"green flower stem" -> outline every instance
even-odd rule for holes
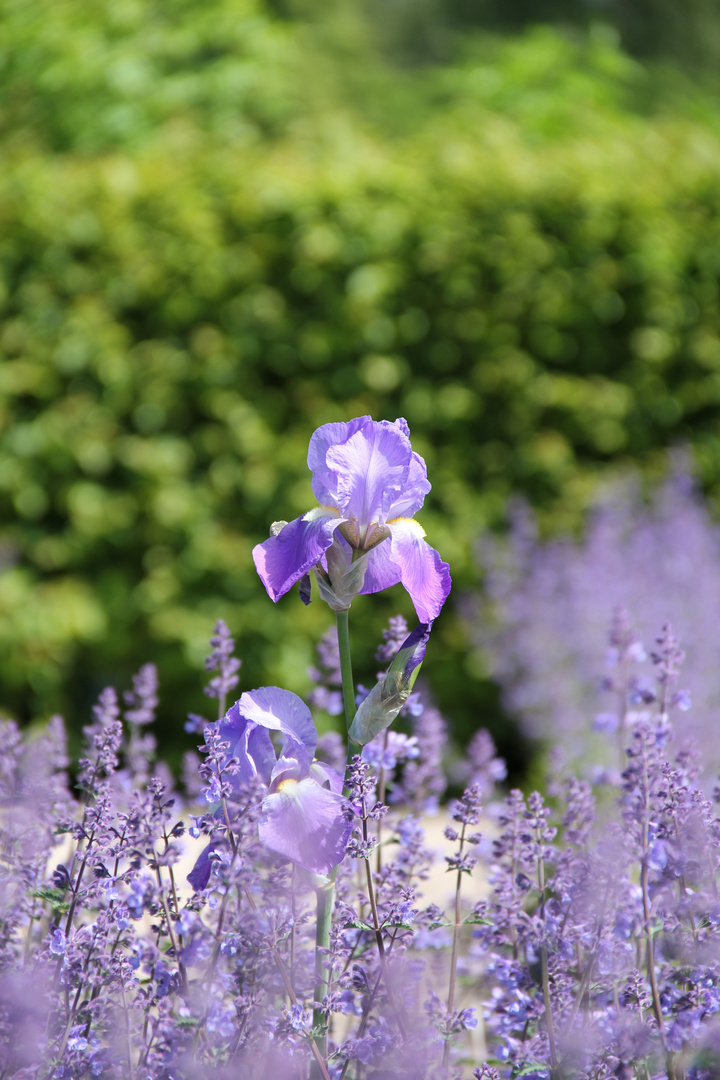
[[[317,907],[314,999],[316,1003],[313,1013],[313,1028],[318,1029],[326,1025],[326,1019],[320,1006],[329,989],[329,975],[327,951],[329,947],[337,868],[329,876],[329,884],[316,889]],[[350,648],[348,611],[336,612],[344,707],[347,729],[351,726],[355,713],[355,697]],[[316,1036],[316,1049],[324,1062],[327,1058],[327,1027],[322,1033]],[[358,748],[348,743],[348,764]]]
[[[351,727],[355,714],[355,691],[352,673],[352,667],[349,634],[348,610],[336,612],[339,652],[342,680],[342,687],[345,717],[347,729]]]
[[[355,691],[353,678],[349,636],[348,611],[336,613],[344,709],[348,733],[355,717]],[[342,792],[346,796],[350,795],[347,785],[347,771],[352,762],[353,757],[361,752],[362,747],[350,740],[348,735],[348,742],[346,762],[346,782]]]
[[[537,864],[538,886],[540,901],[540,917],[542,925],[541,964],[541,973],[546,1021],[552,1068],[551,1075],[554,1079],[558,1074],[558,1060],[554,1035],[553,1017],[551,1003],[546,935],[547,935],[545,910],[545,873],[543,856],[540,853]]]
[[[453,1011],[459,947],[459,939],[461,924],[461,906],[460,902],[462,882],[462,870],[458,869],[455,894],[455,917],[453,929],[453,937],[447,1000],[447,1013],[450,1017]],[[445,1040],[443,1055],[443,1070],[447,1071],[449,1063],[450,1045],[449,1035]],[[459,856],[461,859],[465,840],[466,824],[463,822],[459,844]]]
[[[328,1039],[327,1022],[320,1004],[329,991],[329,961],[328,952],[330,944],[330,935],[334,897],[335,883],[333,873],[329,885],[316,888],[317,908],[314,999],[316,1003],[313,1013],[313,1027],[316,1029],[324,1027],[323,1033],[316,1036],[316,1046],[323,1060],[327,1060],[327,1043]]]

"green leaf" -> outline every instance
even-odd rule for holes
[[[471,912],[463,921],[463,925],[471,925],[475,924],[484,925],[493,925],[493,920],[479,915],[473,912]]]
[[[66,898],[66,893],[60,890],[46,887],[40,887],[30,891],[30,896],[36,899],[40,899],[49,903],[55,912],[64,912],[68,910],[70,903]]]
[[[513,1079],[520,1077],[542,1070],[547,1070],[547,1064],[540,1062],[532,1062],[530,1063],[526,1063],[521,1069],[513,1071],[511,1075]]]
[[[449,919],[445,918],[444,920],[436,921],[430,924],[429,929],[431,931],[438,928],[445,927],[449,927],[454,925]]]

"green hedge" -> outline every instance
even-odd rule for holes
[[[158,661],[172,711],[163,717],[167,737],[180,730],[185,711],[203,707],[196,688],[206,641],[216,617],[224,616],[239,640],[245,686],[272,681],[300,690],[315,641],[330,619],[318,602],[305,612],[296,596],[272,606],[253,570],[250,552],[275,518],[291,518],[313,504],[305,460],[308,438],[319,423],[367,412],[378,418],[405,415],[434,486],[421,517],[430,541],[452,565],[456,596],[476,581],[471,548],[484,529],[501,521],[509,495],[522,491],[544,510],[547,528],[576,527],[601,471],[631,458],[657,472],[666,445],[692,440],[708,490],[720,480],[720,140],[707,123],[626,113],[603,95],[580,92],[571,117],[552,84],[537,98],[542,114],[518,115],[517,99],[487,104],[488,66],[468,66],[444,85],[445,101],[415,134],[384,138],[343,110],[310,113],[271,138],[214,128],[194,107],[152,120],[141,138],[89,150],[57,135],[40,107],[35,128],[10,127],[0,181],[0,701],[24,718],[62,708],[76,724],[105,681],[128,682],[131,670],[150,658]],[[428,668],[444,705],[462,727],[477,723],[490,693],[467,649],[460,619],[450,611],[441,618]],[[373,672],[372,639],[389,613],[413,610],[399,588],[386,597],[357,600],[356,633],[367,640],[365,679]],[[588,55],[542,34],[527,46],[543,81],[548,55],[565,56],[563,78],[597,89],[584,65]],[[158,95],[171,75],[154,72]],[[592,46],[598,64],[610,47]]]

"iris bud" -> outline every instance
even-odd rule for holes
[[[376,684],[359,706],[349,731],[349,740],[361,746],[371,741],[391,724],[409,698],[424,658],[432,622],[417,625],[404,642],[386,673]]]

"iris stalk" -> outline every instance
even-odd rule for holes
[[[327,951],[329,947],[337,867],[329,875],[330,880],[328,886],[316,889],[317,905],[316,932],[315,976],[313,1026],[316,1029],[326,1023],[321,1004],[329,989],[329,975]],[[355,696],[350,647],[348,610],[336,613],[344,709],[348,731],[354,718],[355,708]],[[327,1057],[327,1029],[316,1038],[316,1046],[324,1061]],[[348,761],[350,761],[352,744],[348,745]],[[347,794],[346,787],[343,794]]]
[[[289,998],[293,1005],[298,1004],[289,974],[277,948],[273,948],[273,955]],[[315,1059],[313,1066],[316,1071],[315,1075],[319,1075],[324,1080],[329,1080],[325,1059],[316,1044],[311,1043],[311,1049]],[[253,911],[257,911],[257,906],[246,884],[243,889]]]
[[[316,929],[315,976],[314,999],[316,1004],[313,1013],[313,1026],[316,1030],[322,1027],[322,1033],[316,1036],[316,1046],[324,1062],[327,1058],[329,1017],[326,1021],[322,1007],[322,1002],[329,990],[329,960],[328,955],[335,886],[333,871],[329,885],[316,889],[317,911]]]
[[[355,715],[355,691],[353,679],[349,635],[349,610],[336,613],[337,630],[342,682],[344,710],[347,728],[349,731]]]

